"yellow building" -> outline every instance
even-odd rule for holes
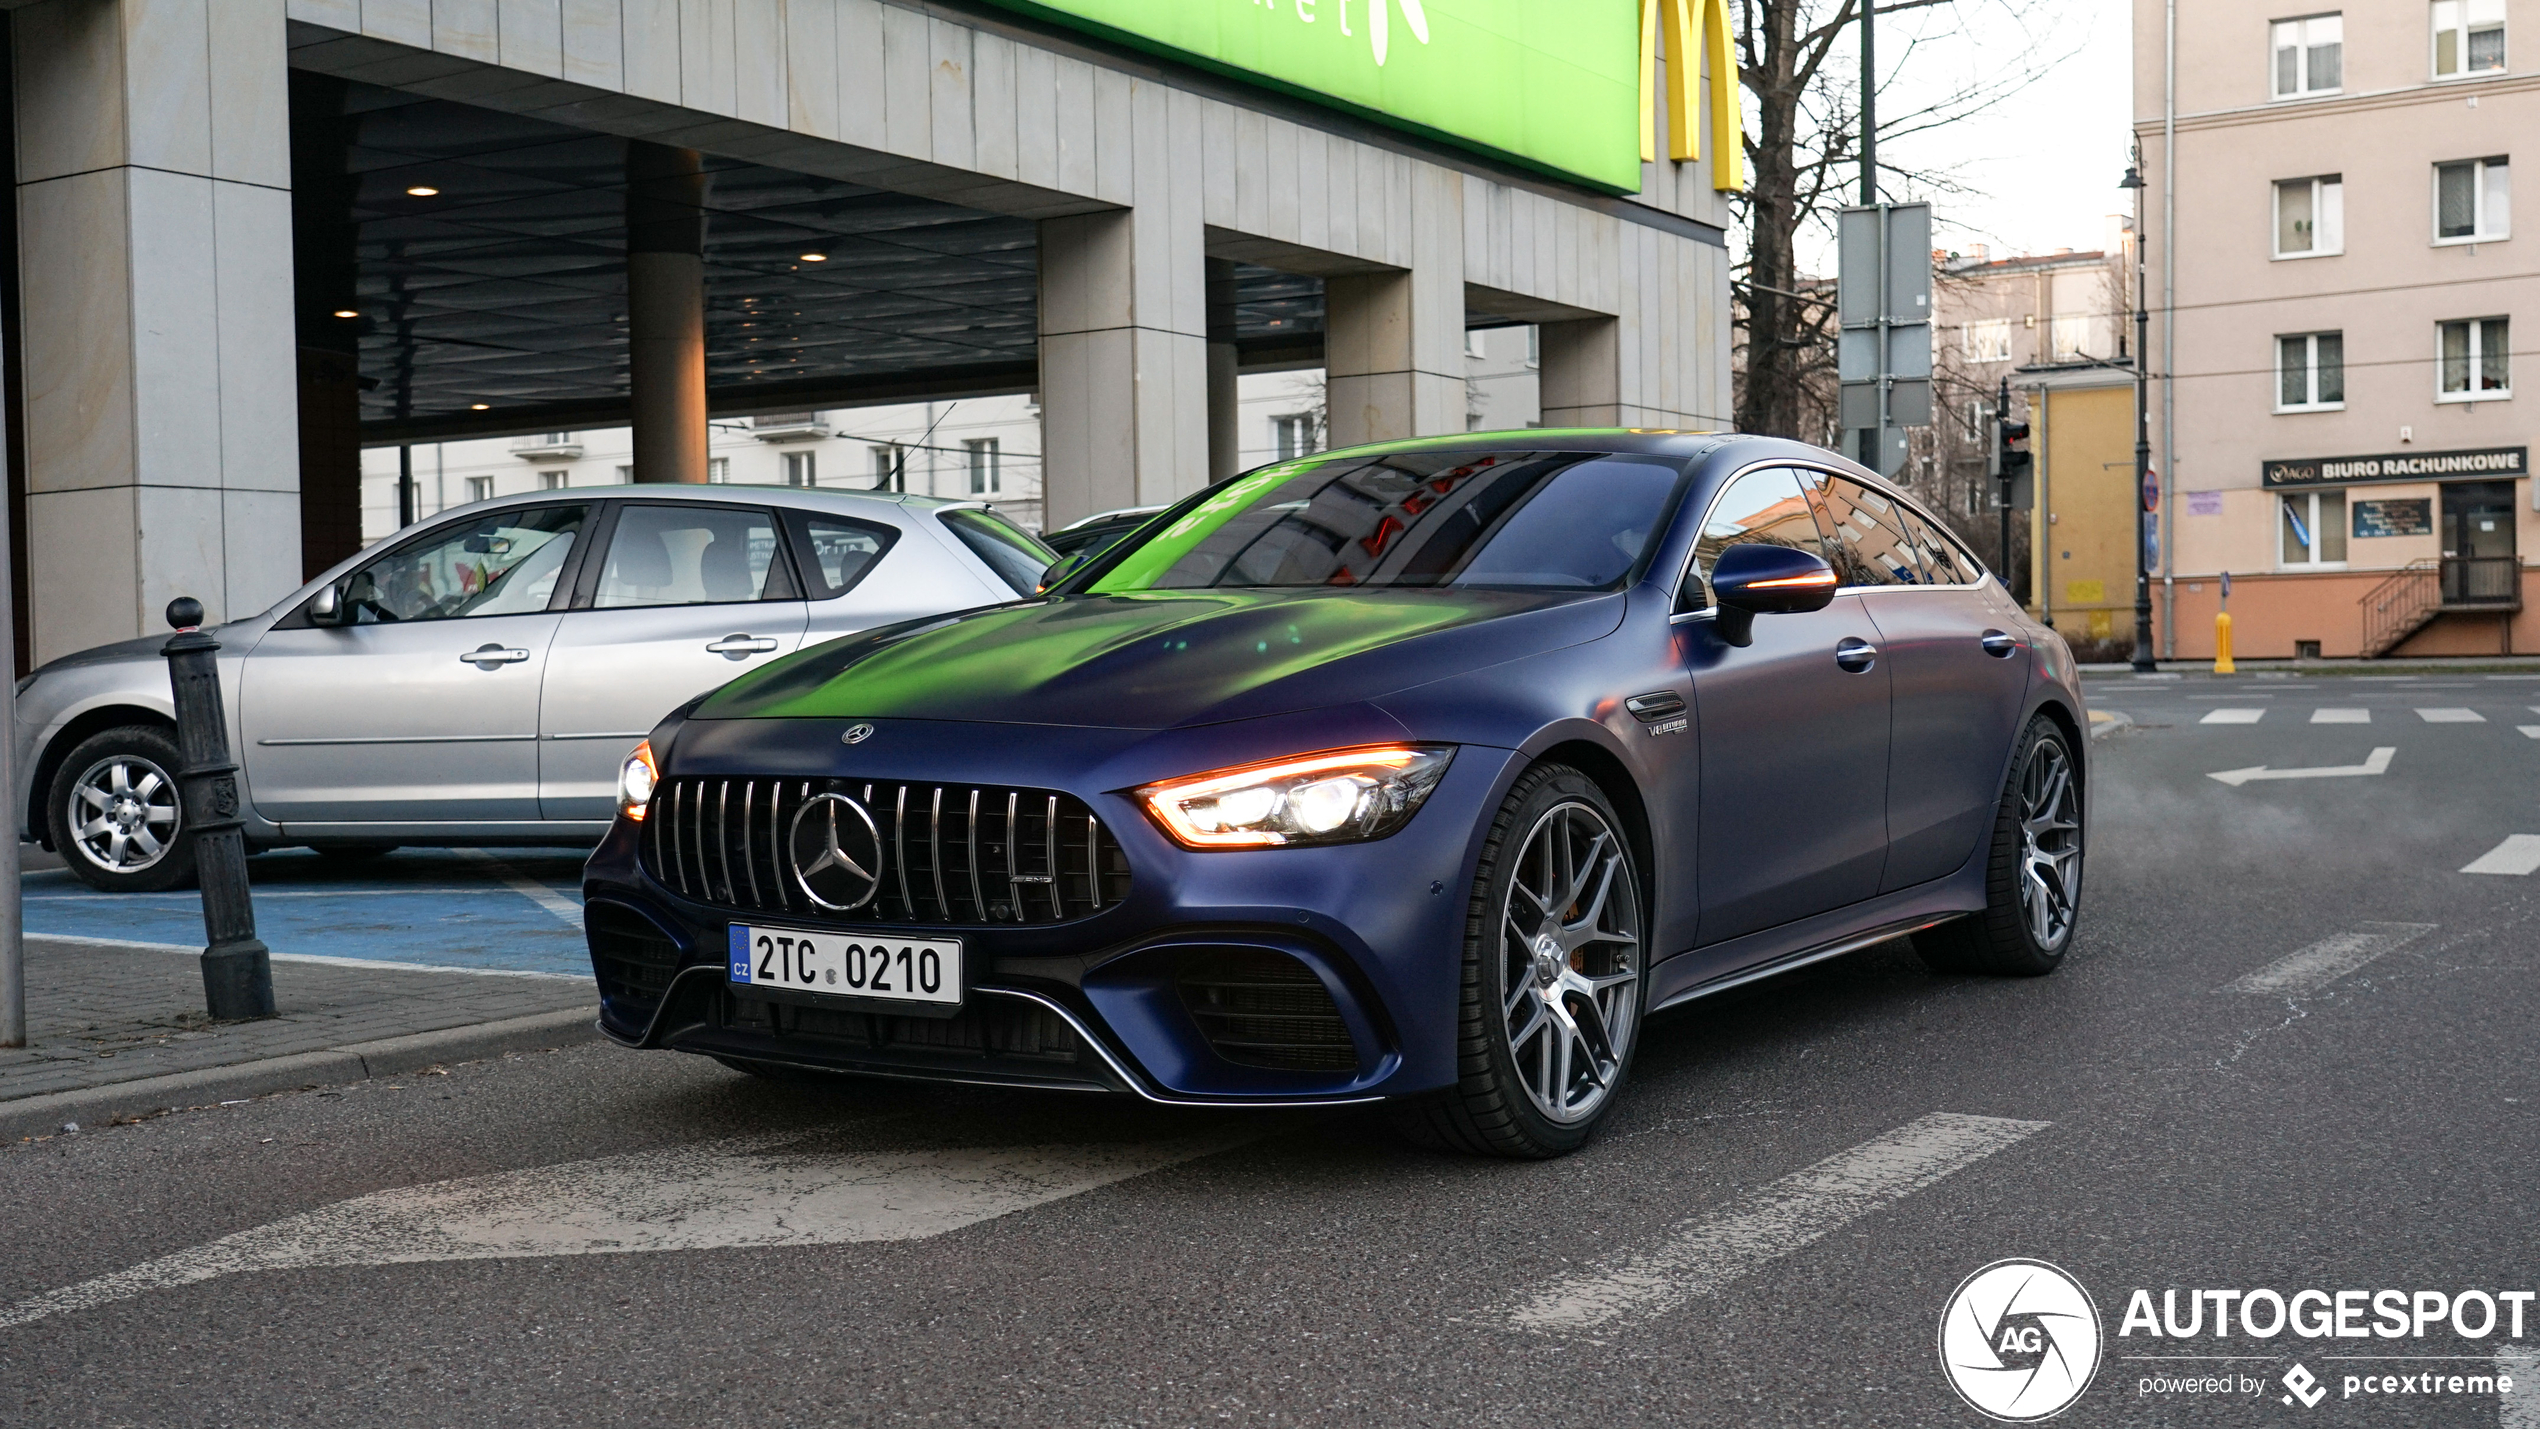
[[[2031,377],[2039,384],[2029,390],[2037,500],[2031,512],[2033,609],[2077,645],[2111,641],[2125,650],[2081,650],[2083,658],[2123,658],[2133,639],[2135,499],[2134,494],[2135,393],[2129,373],[2107,368]]]

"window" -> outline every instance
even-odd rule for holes
[[[1823,556],[1826,549],[1810,506],[1790,468],[1763,468],[1741,474],[1715,499],[1697,537],[1693,567],[1677,593],[1676,613],[1709,609],[1707,581],[1720,555],[1733,545],[1762,544],[1803,550]]]
[[[1910,585],[1928,583],[1903,509],[1883,494],[1847,479],[1834,478],[1824,481],[1825,509],[1842,551],[1836,565],[1844,586]]]
[[[2050,342],[2054,362],[2086,361],[2096,356],[2108,356],[2103,345],[2092,340],[2106,336],[2107,326],[2101,314],[2061,314],[2053,317],[2050,324]],[[2102,345],[2104,350],[2096,355],[2089,350],[2094,345]]]
[[[906,453],[904,448],[896,444],[878,444],[870,448],[874,479],[872,490],[906,493]]]
[[[2342,407],[2344,394],[2342,331],[2279,336],[2277,340],[2277,411],[2332,410]]]
[[[2007,362],[2011,355],[2011,329],[2009,320],[2004,318],[1961,324],[1959,338],[1964,360],[1973,363]]]
[[[1465,333],[1464,344],[1465,355],[1470,358],[1487,358],[1486,343],[1484,330],[1468,328]]]
[[[1314,419],[1311,413],[1272,417],[1274,459],[1284,461],[1312,454],[1315,449]]]
[[[416,543],[393,552],[352,575],[344,586],[343,607],[357,624],[538,613],[548,608],[587,508],[564,506],[502,511],[443,527]]]
[[[855,586],[889,548],[899,533],[888,528],[852,522],[837,518],[799,514],[788,518],[797,524],[797,556],[803,558],[814,599],[832,599]]]
[[[808,451],[784,452],[782,460],[785,485],[808,488],[816,485],[816,454]]]
[[[2432,74],[2437,78],[2499,72],[2505,68],[2505,0],[2435,0],[2431,7],[2432,31]]]
[[[963,441],[968,477],[968,493],[975,496],[996,494],[1001,491],[1000,438],[970,438]]]
[[[1541,365],[1541,330],[1539,325],[1530,325],[1527,329],[1527,353],[1524,364],[1527,369],[1539,369]]]
[[[720,484],[730,483],[730,458],[715,457],[708,460],[707,479],[709,483]]]
[[[2341,491],[2292,493],[2280,497],[2280,563],[2286,567],[2340,565],[2346,561],[2346,495]]]
[[[465,477],[466,500],[472,502],[490,499],[494,494],[494,479],[490,476]]]
[[[1037,539],[994,512],[974,509],[960,509],[942,512],[940,519],[984,563],[1019,595],[1028,596],[1036,593],[1040,580],[1059,557]]]
[[[2508,318],[2496,317],[2438,323],[2440,386],[2438,401],[2498,400],[2511,395]]]
[[[2436,244],[2492,241],[2510,236],[2509,164],[2505,157],[2494,157],[2435,165]]]
[[[2330,175],[2276,182],[2274,253],[2276,257],[2325,256],[2342,252],[2342,175]]]
[[[2332,14],[2275,22],[2272,26],[2273,94],[2278,100],[2337,91],[2342,81],[2342,15]]]
[[[768,512],[680,503],[627,505],[618,516],[592,604],[597,608],[744,602],[785,597],[788,593],[776,555],[776,532]]]
[[[541,488],[548,490],[560,490],[569,487],[569,470],[550,470],[539,473]]]

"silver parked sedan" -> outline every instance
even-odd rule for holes
[[[460,846],[597,841],[614,815],[617,772],[630,747],[681,702],[796,647],[878,624],[1030,596],[1053,554],[986,506],[889,494],[764,487],[625,487],[543,492],[462,506],[363,551],[262,614],[220,626],[220,663],[251,848],[301,844],[352,856],[416,841]],[[96,888],[141,891],[180,885],[193,871],[173,776],[178,767],[168,678],[157,634],[68,656],[39,668],[19,689],[14,767],[27,773],[21,826]]]

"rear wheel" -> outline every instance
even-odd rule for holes
[[[187,885],[195,874],[192,841],[183,836],[183,811],[174,777],[181,762],[171,731],[146,724],[104,730],[75,746],[56,773],[46,797],[48,832],[69,869],[85,882],[104,891],[158,891]]]
[[[1521,777],[1494,820],[1476,876],[1465,941],[1459,1025],[1459,1084],[1449,1093],[1404,1112],[1404,1129],[1417,1140],[1443,1148],[1521,1158],[1562,1156],[1585,1143],[1609,1110],[1628,1073],[1643,1004],[1642,908],[1637,857],[1611,805],[1595,782],[1568,766],[1545,765]]]
[[[2083,867],[2084,839],[2079,768],[2062,728],[2041,714],[2028,725],[1998,810],[1988,852],[1986,907],[1980,912],[1913,936],[1918,955],[1936,971],[2032,976],[2054,972],[2069,948],[2076,922]]]

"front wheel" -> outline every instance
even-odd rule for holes
[[[103,731],[80,743],[61,764],[46,795],[47,820],[53,845],[74,874],[93,887],[109,892],[158,891],[187,885],[195,874],[192,840],[183,836],[183,811],[174,776],[181,763],[171,730],[135,724]]]
[[[1986,907],[1982,911],[1913,936],[1918,955],[1936,971],[2036,976],[2054,972],[2068,951],[2076,923],[2083,866],[2084,827],[2078,766],[2062,728],[2041,714],[2025,730],[1999,807],[1988,850]]]
[[[1584,1145],[1609,1110],[1628,1073],[1642,1011],[1644,954],[1638,856],[1601,788],[1573,767],[1544,764],[1522,776],[1495,817],[1481,856],[1469,909],[1462,972],[1458,1046],[1460,1079],[1454,1090],[1404,1113],[1404,1130],[1419,1141],[1442,1148],[1519,1158],[1550,1158]]]

